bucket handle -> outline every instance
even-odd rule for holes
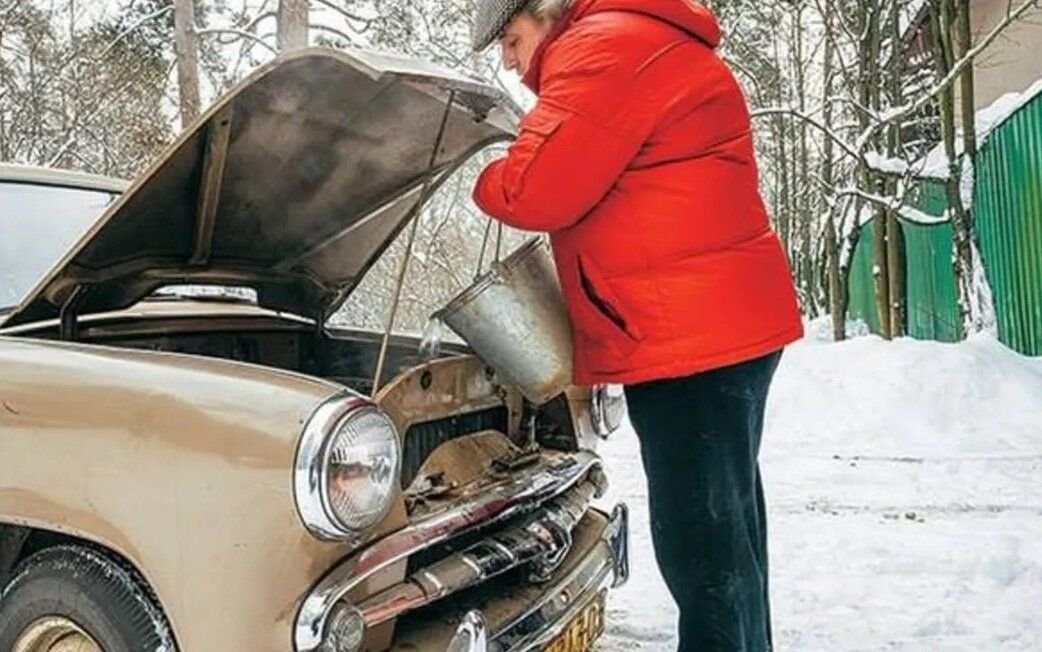
[[[490,272],[496,269],[502,261],[502,251],[504,228],[504,224],[490,217],[487,217],[487,222],[484,233],[482,245],[474,275],[475,282],[483,276],[482,270],[484,266],[485,259],[489,246],[492,228],[494,223],[496,228],[496,241],[495,245],[494,256],[488,267],[487,272]],[[548,242],[548,234],[540,234],[536,239],[544,242]]]
[[[488,249],[493,223],[495,223],[496,231],[496,242],[494,255],[494,259],[490,265],[490,269],[501,260],[501,254],[503,234],[503,224],[488,216],[488,222],[485,229],[482,246],[480,252],[474,276],[475,281],[481,277],[485,258]]]

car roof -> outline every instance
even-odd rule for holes
[[[0,163],[0,182],[9,182],[67,187],[118,193],[122,193],[130,185],[126,180],[69,170],[8,163]]]

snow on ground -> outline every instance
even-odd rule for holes
[[[890,344],[871,336],[837,344],[823,341],[827,326],[813,323],[810,338],[788,349],[772,390],[762,457],[770,508],[772,590],[776,648],[804,652],[891,651],[923,652],[1042,651],[1042,361],[1018,356],[984,336],[956,345],[901,340]],[[612,500],[626,500],[632,508],[632,581],[612,596],[602,652],[675,649],[675,609],[656,569],[649,536],[644,483],[635,436],[631,431],[619,433],[603,449],[614,483]]]

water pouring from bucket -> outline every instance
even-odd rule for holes
[[[444,333],[444,323],[434,315],[429,320],[422,334],[418,352],[421,359],[426,360],[432,360],[439,357]]]

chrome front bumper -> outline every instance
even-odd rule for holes
[[[605,484],[600,459],[592,452],[582,451],[572,454],[550,454],[540,463],[487,486],[482,486],[448,509],[432,513],[378,542],[338,565],[306,596],[299,611],[293,636],[297,652],[315,652],[325,648],[333,609],[348,610],[365,628],[420,608],[451,593],[449,582],[442,583],[436,573],[424,575],[388,594],[354,606],[341,600],[370,576],[432,546],[478,527],[486,527],[535,513],[548,517],[525,523],[523,529],[501,531],[500,539],[488,542],[504,551],[504,555],[458,555],[456,568],[472,567],[475,575],[455,582],[454,591],[473,584],[470,579],[485,580],[527,561],[521,554],[547,553],[543,560],[554,561],[551,552],[571,549],[570,538],[562,547],[559,535],[567,532],[580,517],[592,495],[600,495]],[[545,597],[530,604],[514,623],[497,623],[495,635],[486,641],[486,650],[528,650],[540,644],[531,637],[543,631],[551,638],[557,621],[567,621],[565,611],[585,597],[596,594],[602,586],[622,583],[628,574],[626,509],[619,505],[610,517],[603,515],[594,520],[603,525],[603,531],[597,531],[597,544],[573,556],[567,571],[546,574],[549,590],[539,593]],[[470,619],[475,633],[483,630],[477,613]],[[535,564],[548,572],[557,565]]]
[[[547,588],[542,599],[534,604],[528,612],[497,632],[491,632],[481,611],[471,611],[464,616],[445,652],[526,652],[542,649],[563,633],[568,626],[602,591],[622,585],[629,577],[628,510],[624,504],[618,504],[614,509],[608,520],[600,541],[565,577]]]

